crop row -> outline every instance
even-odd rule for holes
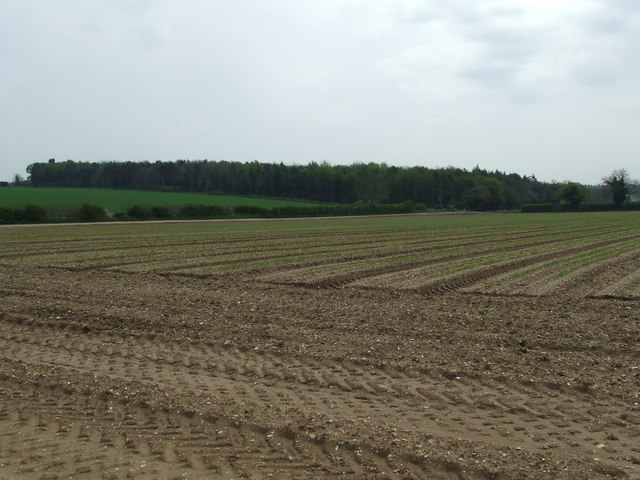
[[[589,277],[590,289],[587,294],[601,291],[622,276],[626,279],[612,294],[636,295],[638,279],[621,258],[633,259],[640,250],[640,216],[634,212],[616,214],[433,216],[283,221],[211,222],[4,228],[0,230],[0,263],[85,270],[115,270],[139,274],[154,273],[166,275],[206,276],[231,276],[243,280],[316,287],[350,286],[355,287],[409,289],[419,291],[437,291],[440,282],[446,291],[453,289],[477,293],[519,294],[550,291],[542,286],[572,282],[591,271],[617,269],[621,274],[600,275],[602,282]]]
[[[71,242],[64,238],[54,243],[50,238],[45,244],[33,242],[29,245],[5,246],[3,260],[20,260],[43,265],[51,265],[87,269],[136,264],[142,272],[146,263],[153,270],[162,266],[164,261],[170,268],[183,263],[184,269],[195,268],[212,263],[225,265],[235,260],[235,269],[243,268],[243,264],[255,262],[256,257],[262,259],[271,258],[280,264],[280,257],[301,257],[307,255],[315,256],[325,254],[330,258],[337,252],[342,253],[342,260],[384,259],[391,263],[407,263],[445,254],[449,255],[483,249],[500,248],[529,241],[548,242],[564,235],[564,240],[589,234],[599,234],[593,231],[586,233],[582,230],[564,233],[541,230],[526,230],[517,236],[502,232],[478,233],[473,235],[456,233],[444,235],[439,231],[389,232],[357,232],[353,235],[328,235],[318,232],[312,236],[299,232],[274,235],[255,235],[251,238],[226,235],[225,237],[185,235],[181,236],[165,235],[161,237],[128,236],[115,243],[114,239],[86,238],[83,244]]]

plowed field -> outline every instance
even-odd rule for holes
[[[2,227],[0,233],[0,479],[331,479],[640,479],[640,214],[631,214],[455,215],[277,221],[242,221]]]

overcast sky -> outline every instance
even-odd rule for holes
[[[96,161],[196,159],[298,163],[326,161],[334,165],[373,161],[403,166],[481,168],[534,175],[539,179],[597,183],[614,168],[626,168],[634,178],[640,175],[640,0],[35,0],[0,0],[0,180],[10,180],[16,172],[25,175],[26,165],[51,158]]]

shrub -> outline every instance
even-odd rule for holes
[[[319,213],[317,207],[309,207],[295,206],[289,205],[287,206],[275,207],[271,209],[271,215],[275,217],[298,217],[317,216]]]
[[[599,211],[610,211],[618,209],[613,203],[583,203],[580,207],[580,211],[588,211],[592,212]]]
[[[101,206],[84,203],[80,208],[77,213],[77,219],[82,222],[94,222],[103,221],[107,219],[107,215],[105,209]]]
[[[128,217],[139,220],[146,220],[151,218],[151,211],[147,208],[141,205],[136,204],[131,207],[127,209],[126,213]]]
[[[170,218],[173,216],[172,213],[168,207],[162,206],[155,206],[151,207],[151,215],[153,218],[164,219]]]
[[[11,208],[1,207],[0,208],[0,224],[6,224],[15,223],[17,219],[16,218],[16,210]]]
[[[270,213],[268,209],[262,207],[250,205],[240,205],[233,207],[234,212],[239,215],[246,215],[267,217]]]
[[[353,211],[357,215],[366,215],[375,214],[379,213],[378,210],[377,206],[375,204],[361,203],[357,203],[354,207]]]
[[[551,212],[555,210],[554,204],[550,203],[529,203],[521,205],[521,212],[526,213],[534,213],[547,212]]]
[[[22,211],[22,220],[27,223],[34,223],[43,222],[46,220],[47,216],[46,210],[40,206],[31,204],[27,204]]]
[[[218,205],[187,204],[180,208],[178,212],[178,216],[185,218],[206,218],[217,217],[222,216],[227,214],[227,210],[223,207]]]
[[[351,206],[347,205],[333,205],[325,206],[321,205],[317,207],[318,215],[331,216],[344,216],[349,215],[353,212]]]

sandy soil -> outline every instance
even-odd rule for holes
[[[339,281],[302,284],[273,283],[258,275],[222,275],[205,277],[31,264],[0,265],[0,479],[264,479],[574,479],[640,479],[640,298],[592,295],[603,283],[589,290],[589,278],[627,278],[638,264],[638,254],[631,252],[622,261],[605,263],[566,280],[575,289],[541,285],[538,291],[516,292],[507,288],[505,265],[444,283],[446,288],[397,289],[381,280],[377,288],[363,287],[363,273]],[[512,269],[529,268],[531,261],[507,260]],[[387,275],[385,268],[370,275]]]

